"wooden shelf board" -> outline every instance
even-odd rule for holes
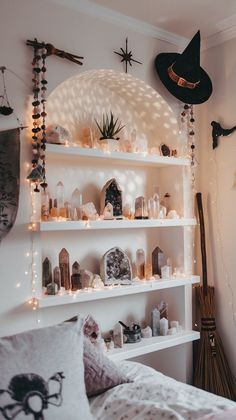
[[[129,359],[149,353],[172,347],[174,346],[183,344],[197,340],[200,338],[200,333],[196,331],[183,331],[183,332],[172,335],[154,337],[143,339],[139,343],[126,344],[121,348],[114,349],[107,353],[108,357],[115,361],[117,361]]]
[[[41,231],[53,231],[76,230],[86,230],[109,229],[121,229],[144,228],[167,227],[192,226],[196,225],[196,218],[181,218],[179,219],[158,219],[136,220],[108,220],[86,221],[64,221],[64,220],[40,222],[39,227]]]
[[[68,147],[63,145],[47,144],[47,157],[51,157],[60,155],[63,156],[71,156],[83,158],[102,159],[109,160],[115,163],[127,162],[131,162],[135,165],[142,166],[166,166],[170,165],[179,166],[190,166],[190,159],[186,158],[176,157],[171,157],[154,155],[150,155],[146,153],[136,153],[114,152],[110,153],[97,149],[84,148],[73,146]]]
[[[200,282],[200,277],[193,275],[186,277],[172,277],[168,279],[135,281],[131,285],[117,286],[106,286],[102,289],[97,289],[81,290],[76,292],[66,293],[62,295],[49,296],[45,295],[39,299],[39,308],[43,308],[69,304],[86,302],[91,301],[116,297],[130,295],[164,289],[188,285],[198,283]]]

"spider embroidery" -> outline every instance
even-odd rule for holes
[[[126,38],[126,48],[125,52],[123,48],[120,48],[121,52],[122,53],[114,51],[117,55],[121,56],[122,58],[121,62],[125,62],[125,71],[127,74],[127,64],[129,63],[130,66],[132,66],[132,63],[130,62],[135,62],[141,64],[143,64],[142,63],[138,61],[133,59],[132,57],[132,53],[130,50],[128,53],[128,38]]]
[[[62,372],[58,372],[50,377],[47,382],[39,375],[32,373],[15,375],[11,380],[7,390],[0,389],[0,398],[3,394],[7,394],[16,402],[11,402],[4,406],[0,406],[0,411],[5,419],[10,420],[15,419],[22,411],[26,415],[32,415],[34,420],[44,420],[44,416],[43,411],[48,408],[48,403],[58,407],[62,405],[62,380],[65,378]],[[51,394],[49,392],[49,384],[51,380],[59,383],[59,387],[58,391]]]

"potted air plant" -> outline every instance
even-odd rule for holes
[[[111,111],[109,116],[108,114],[103,114],[102,121],[101,125],[98,123],[96,119],[95,120],[97,126],[99,130],[101,135],[100,137],[100,141],[108,145],[110,151],[112,151],[119,150],[119,146],[118,142],[119,138],[117,136],[124,127],[119,121],[118,123],[118,118],[115,119],[113,114]]]

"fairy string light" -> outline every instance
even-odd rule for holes
[[[35,192],[34,188],[32,184],[30,184],[30,193],[31,213],[31,217],[30,222],[28,226],[28,230],[30,231],[30,250],[26,253],[26,257],[28,257],[30,261],[28,267],[27,271],[25,273],[26,275],[30,275],[31,299],[28,302],[31,306],[34,311],[38,309],[37,286],[38,276],[37,272],[36,261],[38,253],[36,249],[35,232],[37,230],[36,221],[36,213],[37,215],[35,200]]]

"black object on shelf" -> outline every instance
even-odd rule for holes
[[[122,322],[120,320],[119,322],[124,328],[123,332],[124,338],[124,342],[127,343],[135,343],[141,341],[141,329],[139,325],[137,324],[133,324],[132,327],[129,327]]]

